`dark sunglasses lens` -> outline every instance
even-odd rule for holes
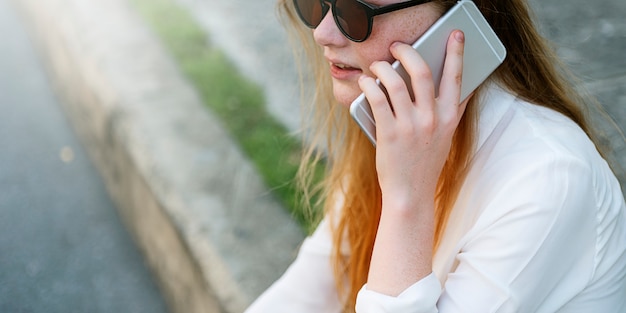
[[[313,28],[318,26],[322,20],[324,16],[327,11],[327,6],[323,5],[322,1],[318,0],[294,0],[295,7],[298,14],[304,23],[308,26]]]
[[[362,41],[368,36],[368,20],[366,8],[362,4],[355,0],[337,0],[335,6],[336,22],[337,20],[338,25],[347,36],[356,41]]]

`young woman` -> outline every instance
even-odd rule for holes
[[[314,234],[303,243],[298,256],[288,271],[247,310],[251,312],[488,312],[626,312],[626,210],[619,183],[593,143],[581,98],[560,74],[559,63],[535,29],[525,0],[474,0],[507,48],[507,59],[471,97],[461,103],[460,94],[464,41],[464,34],[457,30],[449,36],[439,97],[435,97],[430,70],[410,45],[457,1],[437,0],[412,0],[370,19],[363,13],[367,4],[382,9],[402,1],[392,0],[280,0],[279,5],[292,22],[311,61],[317,88],[314,108],[308,114],[314,117],[312,147],[303,162],[303,181],[312,160],[320,160],[322,151],[330,168],[323,186],[326,215]],[[366,94],[377,122],[377,148],[373,146],[349,116],[347,107],[362,91]],[[399,59],[412,78],[408,87],[389,65],[395,59]],[[378,77],[389,96],[374,82]]]

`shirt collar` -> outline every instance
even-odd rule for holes
[[[493,132],[498,124],[502,119],[513,103],[516,99],[515,96],[496,83],[490,82],[483,90],[478,101],[479,111],[476,147],[477,151],[482,147]]]

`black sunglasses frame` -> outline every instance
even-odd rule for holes
[[[299,7],[297,3],[298,0],[294,0],[294,6],[298,15],[304,24],[308,27],[314,29],[318,26],[328,13],[329,7],[327,3],[330,3],[330,7],[334,21],[341,33],[350,40],[356,42],[363,42],[370,36],[373,24],[373,18],[376,16],[423,4],[434,1],[432,0],[411,0],[384,6],[376,6],[360,0],[353,0],[362,6],[365,11],[367,19],[367,31],[364,38],[356,38],[347,33],[342,27],[336,12],[337,12],[336,5],[337,0],[314,0],[319,1],[322,8],[322,16],[320,20],[317,24],[310,24],[302,15]]]

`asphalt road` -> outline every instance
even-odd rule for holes
[[[7,0],[0,0],[0,130],[0,312],[14,313],[21,312],[44,313],[64,312],[148,312],[153,313],[166,312],[165,304],[153,279],[131,237],[122,224],[100,178],[70,128],[61,111],[60,104],[47,80],[44,70],[21,22]]]

